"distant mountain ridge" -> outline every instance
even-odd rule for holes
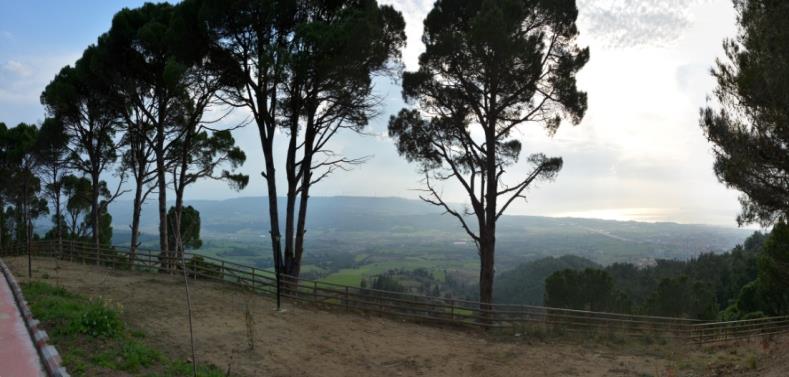
[[[497,253],[505,262],[508,256],[530,259],[569,254],[578,255],[602,264],[620,261],[647,263],[653,258],[686,259],[703,252],[719,252],[728,250],[746,238],[753,231],[719,226],[659,223],[531,216],[503,216],[499,222],[497,236]],[[321,251],[376,252],[396,248],[416,253],[427,253],[436,249],[473,251],[473,246],[454,217],[442,214],[441,209],[418,200],[393,197],[353,197],[349,196],[321,197],[315,196],[309,202],[307,246]],[[267,201],[265,197],[241,197],[225,200],[188,200],[185,204],[193,206],[201,213],[203,238],[209,240],[224,240],[253,244],[263,257],[267,256],[268,241],[263,242],[269,230]],[[128,229],[132,209],[130,201],[116,201],[110,205],[117,243],[122,241]],[[155,203],[151,201],[144,206],[141,230],[150,236],[156,234],[158,221]],[[279,205],[284,208],[284,198],[279,198]]]
[[[390,217],[435,215],[442,214],[443,210],[420,200],[397,197],[323,196],[310,197],[308,220],[308,226],[318,226],[341,225],[339,215],[355,218],[360,217],[383,216]],[[238,223],[247,223],[251,221],[256,225],[268,225],[268,202],[265,196],[250,196],[219,200],[187,200],[184,204],[193,206],[200,211],[203,224]],[[548,221],[601,224],[630,224],[636,226],[652,226],[701,227],[715,229],[726,229],[741,233],[749,233],[753,231],[714,225],[698,224],[682,224],[674,222],[647,222],[610,220],[590,218],[519,215],[504,215],[500,223],[505,225],[522,220],[544,220]],[[131,218],[132,209],[130,200],[118,200],[109,205],[114,225],[126,226]],[[156,229],[158,218],[155,201],[149,201],[143,206],[142,228]],[[217,215],[234,215],[232,219],[224,218],[220,221],[214,221]],[[450,216],[441,216],[447,219],[446,223],[457,225],[456,220]],[[285,208],[285,197],[279,197],[278,207]],[[448,225],[442,222],[436,226]],[[174,205],[171,201],[167,206]]]

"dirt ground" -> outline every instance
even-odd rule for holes
[[[710,347],[676,344],[649,345],[639,341],[608,341],[582,338],[537,339],[529,334],[505,337],[488,334],[481,331],[429,326],[384,318],[337,312],[285,302],[283,311],[276,311],[272,300],[216,283],[190,282],[198,362],[209,362],[223,369],[230,368],[232,376],[486,376],[776,376],[786,376],[789,372],[789,337],[745,344]],[[122,305],[125,319],[131,326],[144,332],[147,341],[175,357],[185,359],[190,355],[183,280],[176,276],[116,271],[98,267],[62,262],[46,259],[34,259],[34,277],[85,295],[102,298]],[[27,281],[27,260],[23,258],[5,259],[21,283]],[[249,348],[250,325],[253,329],[254,349]],[[251,313],[252,323],[246,320],[247,309]]]

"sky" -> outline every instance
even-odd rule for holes
[[[589,109],[580,125],[563,124],[555,135],[551,136],[534,125],[520,129],[517,136],[524,144],[524,155],[535,153],[564,157],[564,166],[555,181],[540,183],[529,189],[526,201],[512,205],[509,214],[587,217],[622,220],[667,221],[735,226],[739,206],[736,193],[718,182],[712,171],[712,152],[698,125],[698,111],[715,85],[708,70],[722,53],[721,41],[736,34],[735,13],[730,0],[577,0],[579,11],[579,45],[590,47],[591,59],[578,75],[578,87],[589,94]],[[41,122],[46,115],[39,101],[40,92],[63,66],[74,63],[88,45],[109,28],[113,14],[124,7],[139,6],[143,1],[94,0],[64,1],[48,0],[0,0],[0,121],[12,126],[20,122]],[[364,135],[343,134],[334,139],[333,149],[351,157],[370,156],[369,162],[349,172],[337,173],[313,188],[314,195],[392,196],[416,198],[421,185],[417,167],[398,156],[393,141],[386,136],[387,120],[404,106],[397,81],[385,78],[376,81],[376,95],[382,99],[379,117],[372,120]],[[265,185],[260,173],[263,165],[256,127],[250,125],[233,133],[249,158],[242,171],[251,176],[249,187],[239,193],[231,190],[224,183],[206,180],[190,188],[186,199],[215,199],[265,195]],[[425,49],[421,43],[422,21],[432,6],[433,0],[378,0],[391,4],[405,15],[408,43],[402,55],[406,70],[416,70],[418,55]],[[457,186],[447,185],[441,189],[450,202],[463,202],[464,196]],[[526,164],[519,164],[504,178],[514,180],[529,171]],[[248,115],[237,111],[225,120],[228,125],[244,119]]]

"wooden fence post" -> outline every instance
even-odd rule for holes
[[[255,273],[255,268],[253,267],[251,268],[252,280],[252,284],[253,292],[256,292]]]
[[[347,285],[345,288],[345,301],[346,311],[349,311],[349,304],[350,306],[349,299],[349,288]]]

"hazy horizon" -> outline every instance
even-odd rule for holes
[[[761,230],[759,226],[755,225],[739,227],[735,224],[722,224],[691,222],[685,222],[672,220],[668,217],[660,217],[661,212],[651,208],[635,208],[630,212],[617,212],[621,210],[599,211],[558,213],[554,215],[524,214],[518,213],[506,213],[505,216],[524,216],[552,218],[559,219],[563,218],[599,220],[623,222],[658,223],[673,223],[683,225],[702,225],[729,228],[739,228],[751,230]],[[400,196],[375,196],[353,195],[312,195],[310,199],[326,199],[337,198],[360,199],[386,199],[405,200],[422,203],[426,207],[434,207],[436,212],[442,212],[442,209],[433,206],[416,198],[411,198]],[[262,204],[267,204],[267,195],[240,195],[235,197],[219,198],[190,198],[185,201],[185,206],[198,202],[217,202],[247,199],[259,199]],[[131,206],[132,198],[122,197],[113,202],[112,206],[121,205],[127,203]],[[149,208],[156,205],[155,200],[150,199],[144,204],[144,208]],[[113,224],[120,224],[119,220],[128,221],[128,219],[113,219]],[[462,206],[462,203],[449,203],[455,206]],[[280,200],[285,201],[285,196],[277,196]],[[173,204],[174,200],[168,199],[168,204]],[[266,217],[264,212],[261,217]]]
[[[722,56],[721,40],[735,35],[735,13],[729,0],[631,0],[625,2],[578,0],[580,45],[591,48],[591,61],[578,75],[578,86],[589,94],[589,110],[579,126],[563,125],[553,138],[537,127],[520,129],[525,154],[538,152],[564,157],[564,167],[554,182],[543,182],[528,191],[528,202],[514,204],[508,214],[692,223],[735,226],[739,205],[736,192],[726,189],[713,175],[711,150],[698,125],[698,111],[715,84],[708,72],[716,57]],[[12,127],[20,122],[40,122],[45,115],[38,96],[63,65],[72,64],[99,35],[109,29],[113,14],[123,7],[139,6],[143,1],[90,1],[66,3],[39,0],[15,4],[13,12],[0,5],[0,120]],[[397,155],[395,146],[386,134],[388,118],[404,106],[399,84],[388,78],[377,78],[375,91],[381,98],[380,116],[372,120],[364,135],[344,134],[335,138],[332,148],[351,157],[372,155],[370,162],[350,172],[340,172],[315,187],[313,193],[323,196],[417,197],[421,182],[416,168]],[[218,181],[202,181],[186,192],[187,199],[218,199],[265,194],[260,147],[256,127],[250,125],[233,133],[249,158],[241,171],[252,177],[247,190],[234,192]],[[421,50],[422,20],[434,2],[427,0],[385,1],[404,13],[408,42],[402,58],[407,70],[417,69],[417,58]],[[442,188],[449,201],[459,202],[465,199],[457,186],[449,185]],[[239,110],[224,121],[229,125],[244,119],[247,114]],[[525,168],[525,161],[513,167],[509,180],[517,179]],[[30,29],[30,19],[36,19],[38,27]]]

